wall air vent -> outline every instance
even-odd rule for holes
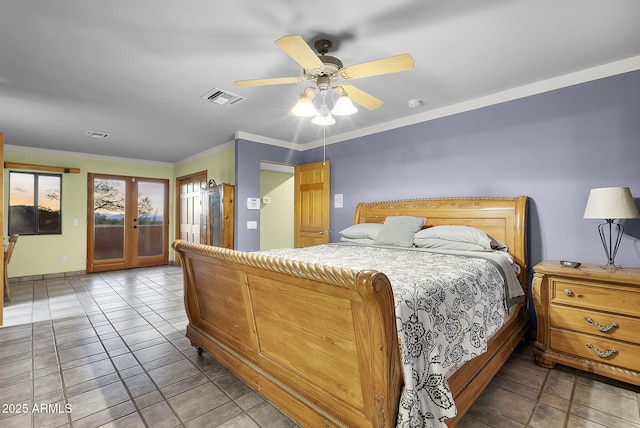
[[[85,134],[86,135],[92,138],[100,139],[104,139],[109,137],[110,135],[109,133],[105,133],[93,131],[86,131]]]
[[[218,105],[231,105],[243,100],[247,98],[245,98],[233,93],[216,88],[215,88],[200,97]]]

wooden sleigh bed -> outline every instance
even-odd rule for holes
[[[385,274],[377,271],[357,271],[196,244],[178,240],[172,244],[183,266],[185,302],[189,322],[186,333],[192,344],[206,351],[302,426],[393,427],[396,422],[403,379],[391,284]],[[507,245],[509,252],[521,269],[518,279],[527,299],[528,291],[526,245],[527,198],[440,198],[358,204],[353,223],[383,223],[387,216],[412,216],[428,218],[427,225],[464,225],[481,229]],[[461,366],[447,379],[459,414],[445,422],[452,427],[469,408],[521,341],[527,329],[528,317],[524,302],[511,309],[512,315],[505,324],[488,342],[488,351]]]

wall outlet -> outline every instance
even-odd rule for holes
[[[66,256],[61,256],[61,263],[66,263],[67,259]]]

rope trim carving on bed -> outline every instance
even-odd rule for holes
[[[284,274],[308,279],[317,280],[344,288],[355,289],[357,278],[360,272],[353,270],[276,257],[211,246],[180,240],[175,240],[172,245],[177,254],[181,252],[210,256],[220,260],[237,263]]]
[[[436,197],[432,198],[419,198],[409,199],[389,200],[373,202],[363,202],[359,205],[370,207],[378,205],[385,205],[390,209],[394,208],[397,203],[404,208],[436,208],[448,205],[455,208],[459,208],[480,207],[482,201],[501,201],[510,202],[515,200],[517,198],[507,197],[443,197],[441,198]]]

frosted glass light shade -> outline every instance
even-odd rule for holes
[[[584,219],[628,219],[640,217],[637,207],[630,191],[629,187],[609,187],[605,188],[599,188],[591,189],[584,214]]]
[[[315,116],[319,113],[313,104],[313,100],[304,94],[298,99],[298,100],[294,106],[291,110],[292,114],[299,117],[311,117]]]
[[[312,120],[312,124],[313,123],[317,125],[324,125],[326,126],[335,124],[336,122],[335,120],[329,112],[328,114],[324,115],[320,114],[316,115]]]
[[[331,111],[332,115],[343,116],[355,114],[358,110],[354,105],[350,98],[349,99],[348,94],[344,93],[338,99],[335,104],[333,109]]]

